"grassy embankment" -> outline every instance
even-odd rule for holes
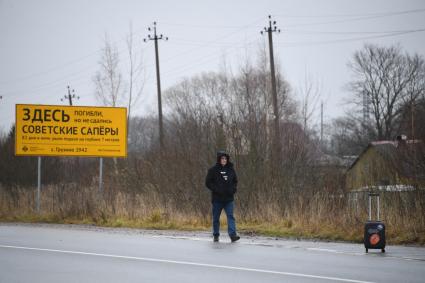
[[[211,222],[194,219],[190,220],[178,219],[171,220],[162,218],[160,213],[154,213],[149,217],[142,219],[111,218],[107,219],[81,218],[68,217],[63,218],[53,215],[48,215],[38,216],[33,214],[29,215],[10,216],[0,215],[0,222],[44,223],[93,225],[105,227],[119,227],[164,230],[197,231],[211,231]],[[243,235],[252,236],[257,235],[284,238],[303,239],[313,239],[335,241],[362,242],[363,228],[361,224],[357,227],[350,229],[346,227],[336,227],[332,225],[322,225],[314,227],[297,224],[292,224],[292,221],[268,222],[260,223],[255,221],[249,222],[238,222],[238,231]],[[387,240],[388,244],[414,244],[425,245],[425,231],[419,232],[419,234],[412,231],[398,231],[391,228],[393,227],[387,227]],[[225,231],[226,220],[222,218],[222,229]]]
[[[34,213],[34,191],[20,190],[12,194],[0,191],[0,222],[7,222],[81,224],[94,225],[108,227],[120,227],[167,230],[197,231],[210,231],[211,225],[209,203],[205,203],[202,209],[204,213],[192,213],[188,210],[180,209],[171,205],[163,206],[157,197],[138,196],[119,193],[100,201],[93,194],[86,191],[82,195],[71,191],[65,194],[57,194],[57,188],[49,188],[44,190],[41,200],[42,210],[40,214]],[[353,209],[345,202],[319,198],[309,201],[307,206],[294,204],[283,212],[277,213],[272,204],[266,211],[259,211],[249,214],[237,205],[236,212],[238,230],[243,236],[258,235],[275,237],[337,241],[361,242],[363,235],[363,220],[367,218],[363,207],[356,208],[360,213],[353,213]],[[425,231],[422,194],[408,198],[392,195],[383,207],[384,220],[387,226],[387,244],[414,244],[425,245]],[[222,219],[222,231],[226,229],[225,217],[223,212]]]

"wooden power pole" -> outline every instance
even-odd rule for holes
[[[271,85],[274,120],[274,140],[273,138],[274,147],[273,145],[274,151],[273,155],[279,162],[281,153],[281,146],[280,139],[281,139],[279,122],[280,118],[278,105],[277,90],[276,81],[274,60],[273,43],[273,33],[275,32],[280,33],[280,29],[278,29],[276,25],[276,21],[272,21],[270,14],[269,17],[269,23],[268,27],[264,27],[264,29],[261,34],[267,33],[268,35],[270,59],[271,84]]]
[[[153,40],[155,45],[155,52],[156,70],[157,84],[158,106],[159,128],[159,141],[161,150],[163,149],[164,145],[163,121],[162,108],[161,91],[160,74],[159,61],[158,40],[168,40],[168,37],[164,37],[162,34],[158,35],[157,32],[156,26],[156,22],[153,23],[153,28],[149,27],[148,26],[148,31],[152,31],[153,29],[153,35],[149,34],[147,40],[145,37],[144,42],[146,42],[149,40]]]

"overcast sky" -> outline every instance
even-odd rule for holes
[[[274,37],[275,55],[287,79],[295,91],[304,83],[306,74],[321,85],[322,97],[325,103],[325,117],[327,121],[344,113],[343,101],[350,95],[345,86],[350,80],[350,72],[347,64],[354,52],[368,42],[387,46],[398,44],[409,53],[425,54],[425,1],[369,0],[343,1],[339,0],[319,1],[315,0],[289,1],[232,1],[228,0],[188,1],[137,1],[75,0],[71,1],[45,0],[0,0],[0,113],[0,130],[7,131],[13,122],[16,103],[47,104],[67,104],[60,99],[67,93],[66,85],[72,85],[80,99],[75,101],[75,105],[99,105],[94,96],[93,76],[97,70],[105,32],[118,49],[124,66],[127,61],[124,37],[128,34],[130,21],[133,25],[134,39],[144,60],[145,88],[139,103],[134,107],[134,115],[156,114],[156,87],[153,42],[143,43],[142,39],[148,35],[147,27],[154,21],[158,21],[158,31],[169,37],[169,41],[159,43],[162,86],[163,90],[177,83],[183,78],[209,71],[218,71],[224,59],[235,69],[248,57],[255,58],[258,49],[267,39],[258,32],[267,24],[267,16],[271,14],[282,32]]]

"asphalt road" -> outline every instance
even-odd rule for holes
[[[425,248],[413,247],[388,246],[386,254],[382,254],[377,250],[365,255],[363,246],[358,244],[330,243],[306,241],[277,240],[272,238],[246,237],[239,242],[231,244],[228,237],[222,237],[220,243],[213,243],[208,233],[153,231],[130,229],[110,229],[87,226],[4,224],[0,224],[0,282],[132,282],[245,282],[425,282]]]

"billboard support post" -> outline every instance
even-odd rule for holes
[[[36,205],[36,211],[39,215],[40,211],[40,201],[41,183],[41,158],[42,157],[38,156],[38,164],[37,169],[38,167],[37,176],[37,188]]]
[[[102,194],[103,176],[103,159],[104,158],[100,157],[99,162],[99,194]]]

